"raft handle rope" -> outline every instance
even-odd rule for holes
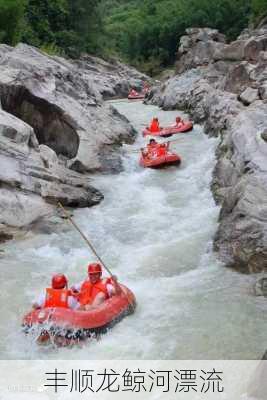
[[[80,234],[88,245],[93,253],[98,259],[111,276],[113,275],[109,268],[107,267],[101,258],[97,253],[94,247],[88,239],[84,234],[73,220],[67,211],[59,201],[58,204],[65,214],[67,218]]]

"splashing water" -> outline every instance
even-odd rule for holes
[[[266,306],[263,299],[253,297],[249,291],[255,277],[241,275],[220,265],[212,251],[212,240],[217,227],[218,209],[215,205],[210,190],[211,175],[215,164],[214,154],[217,141],[204,135],[200,126],[196,126],[192,132],[171,137],[179,140],[170,146],[182,156],[181,167],[171,167],[160,170],[142,169],[138,164],[139,154],[129,151],[133,148],[143,147],[147,141],[139,133],[134,146],[124,145],[122,151],[124,171],[118,175],[95,176],[93,184],[103,192],[105,199],[99,206],[75,211],[74,216],[76,222],[92,241],[103,259],[120,280],[134,291],[138,304],[135,314],[124,319],[98,341],[70,348],[56,348],[52,345],[44,347],[36,345],[36,336],[26,337],[20,331],[21,318],[35,297],[48,285],[53,272],[64,272],[72,283],[81,281],[86,275],[86,264],[93,259],[84,242],[72,228],[59,234],[32,236],[23,241],[6,244],[6,255],[2,257],[1,280],[2,284],[0,358],[13,359],[175,359],[256,359],[265,351],[264,340],[266,329]],[[154,106],[145,106],[140,102],[112,102],[118,111],[126,116],[139,132],[147,125],[153,116],[158,116],[163,127],[174,122],[178,112],[165,112]]]

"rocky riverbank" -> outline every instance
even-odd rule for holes
[[[206,28],[200,29],[187,29],[187,35],[181,38],[176,66],[176,74],[159,87],[153,89],[147,101],[160,106],[164,109],[183,109],[190,112],[195,122],[203,123],[208,134],[221,137],[217,152],[217,164],[213,175],[212,188],[216,201],[221,204],[219,227],[214,242],[214,247],[225,264],[243,272],[254,272],[267,270],[267,24],[263,24],[256,29],[244,31],[234,42],[227,44],[224,36],[216,30]]]
[[[109,63],[94,57],[84,56],[79,61],[70,61],[59,57],[46,55],[37,49],[20,43],[14,48],[0,44],[0,216],[0,242],[11,238],[18,229],[33,229],[36,225],[41,229],[43,217],[45,217],[44,230],[49,219],[53,225],[59,223],[55,217],[55,204],[59,201],[68,206],[79,207],[91,206],[100,202],[104,196],[90,184],[90,175],[95,172],[117,172],[120,167],[119,157],[114,149],[123,141],[129,142],[133,141],[135,133],[129,124],[113,107],[106,104],[103,99],[127,95],[130,86],[138,88],[147,77],[133,69],[117,62]]]

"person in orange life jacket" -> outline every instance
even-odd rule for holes
[[[158,143],[155,139],[151,138],[153,139],[150,139],[148,145],[147,143],[146,149],[142,148],[141,147],[142,156],[145,157],[149,157],[150,152],[152,154],[157,148],[159,144]]]
[[[162,156],[166,155],[167,151],[168,153],[169,147],[169,142],[166,143],[168,144],[163,143],[158,145],[157,150],[157,156]]]
[[[156,140],[152,138],[152,139],[149,140],[149,142],[146,147],[147,147],[147,151],[150,151],[156,149],[159,145],[159,144]]]
[[[184,121],[179,117],[176,117],[176,124],[175,122],[174,126],[179,128],[184,125]]]
[[[72,286],[72,291],[75,295],[80,305],[79,310],[88,310],[96,307],[103,303],[104,301],[113,296],[121,293],[121,289],[119,285],[115,276],[108,278],[101,279],[102,273],[102,266],[98,263],[93,263],[88,265],[88,277],[85,281],[78,285]]]
[[[152,120],[149,128],[150,132],[157,132],[161,130],[159,123],[158,118],[153,118]]]
[[[78,303],[76,299],[72,296],[70,290],[68,290],[68,282],[66,276],[62,274],[57,274],[52,277],[51,284],[51,288],[46,288],[45,294],[40,295],[37,301],[33,303],[33,308],[36,309],[49,307],[53,307],[68,308],[75,309],[78,307]]]
[[[134,89],[132,88],[130,91],[129,95],[133,96],[137,96],[138,94],[138,92]]]

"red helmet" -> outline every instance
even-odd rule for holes
[[[52,277],[52,280],[51,284],[53,289],[62,289],[68,284],[66,276],[63,274],[57,274]]]
[[[91,274],[102,273],[102,268],[100,264],[98,263],[92,263],[88,265],[88,274]]]

